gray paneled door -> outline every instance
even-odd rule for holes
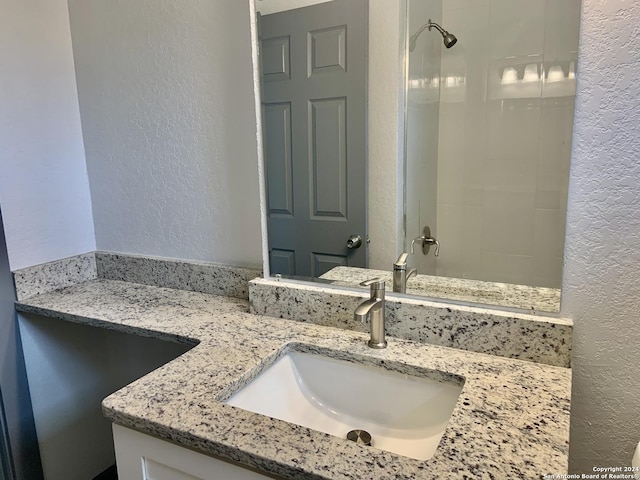
[[[269,243],[271,274],[318,276],[338,265],[366,267],[366,90],[368,17],[367,0],[335,0],[330,2],[261,17],[260,25],[264,131],[267,186]],[[359,234],[363,240],[361,248],[347,249],[347,241],[351,234]]]

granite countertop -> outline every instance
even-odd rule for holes
[[[547,473],[567,472],[571,370],[390,338],[387,350],[372,350],[365,345],[366,334],[291,321],[251,315],[245,300],[109,280],[95,280],[21,300],[17,310],[73,322],[196,345],[192,350],[107,397],[102,404],[105,415],[115,423],[206,453],[244,464],[284,478],[345,479],[538,478]],[[364,446],[289,423],[228,406],[221,402],[293,343],[364,356],[389,363],[399,362],[414,367],[440,370],[466,378],[464,387],[436,453],[430,460],[420,461]]]
[[[522,309],[535,312],[558,312],[560,304],[560,289],[556,288],[538,287],[467,279],[453,278],[431,275],[419,274],[410,278],[407,283],[406,293],[410,295],[426,296],[457,301],[492,304],[505,307]],[[355,287],[361,282],[371,278],[378,277],[385,279],[388,285],[393,285],[393,271],[388,271],[339,266],[332,269],[319,277],[336,285],[348,287]]]

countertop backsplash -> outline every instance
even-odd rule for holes
[[[97,251],[27,268],[14,272],[18,300],[96,279],[115,280],[250,300],[251,313],[270,317],[283,318],[362,332],[367,332],[370,326],[354,321],[353,311],[368,295],[366,288],[361,291],[272,279],[263,279],[261,269],[181,260]],[[386,305],[387,335],[419,342],[564,367],[571,367],[572,320],[520,313],[398,296],[388,292]]]
[[[425,343],[570,368],[573,322],[567,319],[503,311],[494,309],[450,304],[397,296],[387,293],[386,300],[386,335]],[[312,285],[274,279],[255,279],[250,282],[250,303],[251,313],[364,332],[368,332],[370,326],[355,321],[353,315],[355,308],[370,295],[365,288],[360,292],[317,285]]]
[[[257,268],[234,266],[213,263],[96,251],[18,270],[13,272],[18,300],[22,300],[33,295],[45,293],[64,287],[95,279],[119,280],[134,283],[248,299],[248,281],[262,275],[262,270]]]

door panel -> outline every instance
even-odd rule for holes
[[[349,250],[345,244],[352,233],[366,238],[366,126],[367,0],[335,0],[331,2],[260,17],[261,55],[265,149],[267,180],[269,247],[272,273],[318,276],[334,265],[366,266],[366,243],[359,249]]]
[[[313,265],[312,275],[316,277],[322,275],[330,270],[335,267],[340,266],[347,266],[347,260],[346,256],[339,256],[323,254],[312,252],[312,267]]]
[[[346,25],[314,31],[309,33],[310,40],[309,45],[310,53],[308,56],[308,76],[310,77],[315,74],[342,72],[346,72]]]
[[[331,217],[335,220],[347,221],[347,190],[346,117],[346,97],[335,99],[311,100],[309,105],[311,118],[309,135],[310,145],[312,205],[311,214],[312,218],[323,217]]]
[[[289,36],[283,36],[269,39],[262,42],[262,69],[263,81],[267,82],[271,81],[290,80],[289,57]]]
[[[293,217],[293,173],[291,131],[291,103],[278,103],[264,105],[263,110],[263,117],[265,121],[265,129],[266,135],[269,139],[265,146],[268,200],[268,214]]]
[[[270,265],[275,272],[285,275],[292,276],[296,275],[295,262],[295,252],[273,248],[270,252]]]

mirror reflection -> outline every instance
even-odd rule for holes
[[[271,274],[319,278],[348,287],[368,278],[381,275],[405,293],[547,311],[559,310],[566,203],[574,105],[580,0],[493,0],[457,1],[413,0],[393,2],[372,0],[336,0],[304,6],[291,0],[262,0],[255,3],[261,12],[260,22],[263,110]]]

